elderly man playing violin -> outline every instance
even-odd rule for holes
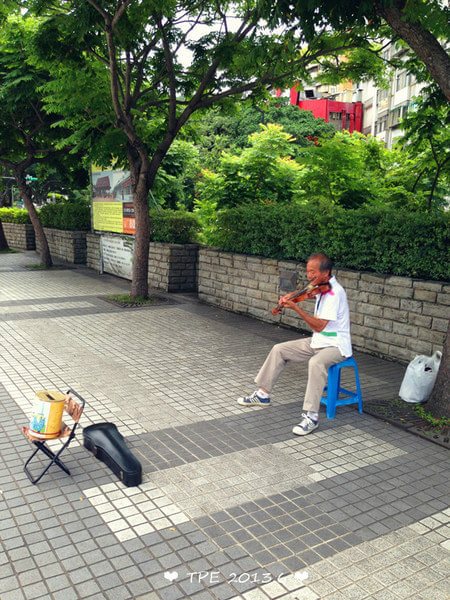
[[[255,379],[258,389],[249,396],[239,398],[238,403],[243,406],[270,406],[270,393],[278,378],[288,362],[301,362],[308,361],[308,380],[303,405],[303,412],[301,420],[293,429],[295,435],[307,435],[318,427],[320,400],[327,381],[328,369],[331,365],[339,363],[352,355],[349,312],[346,294],[343,288],[331,273],[332,263],[327,255],[319,253],[309,257],[306,267],[306,273],[311,285],[301,294],[290,294],[280,299],[280,305],[272,311],[275,315],[282,307],[294,310],[313,331],[312,337],[276,344],[272,349]],[[315,297],[315,308],[313,316],[301,309],[297,297],[306,295],[307,299]]]

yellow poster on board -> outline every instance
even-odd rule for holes
[[[97,202],[99,201],[93,203],[93,228],[97,231],[105,231],[117,233],[123,233],[123,210],[121,202]]]

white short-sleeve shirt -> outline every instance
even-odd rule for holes
[[[349,311],[346,293],[342,286],[337,281],[333,275],[329,281],[331,286],[331,290],[317,296],[315,307],[314,316],[329,321],[321,332],[314,332],[311,341],[311,348],[322,348],[331,346],[338,347],[343,357],[350,357],[352,354]]]

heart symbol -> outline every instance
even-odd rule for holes
[[[298,572],[294,573],[294,576],[297,580],[302,581],[306,580],[309,576],[307,572],[303,571],[305,572]]]
[[[164,577],[171,582],[178,578],[178,572],[174,571],[173,572],[167,571],[168,572],[164,572]]]

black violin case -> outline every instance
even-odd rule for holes
[[[83,435],[84,447],[91,452],[101,461],[105,463],[120,479],[127,487],[141,485],[142,479],[142,467],[140,463],[126,445],[125,441],[114,423],[105,423],[91,425],[83,429]]]

